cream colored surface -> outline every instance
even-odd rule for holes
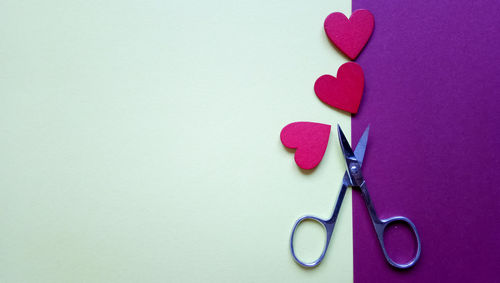
[[[291,228],[296,218],[307,213],[328,217],[334,205],[344,169],[334,130],[323,163],[311,174],[302,173],[293,162],[293,154],[282,147],[279,138],[280,129],[288,123],[303,120],[334,124],[340,122],[350,135],[350,116],[323,105],[313,94],[314,79],[325,73],[334,73],[345,59],[331,46],[323,32],[323,20],[330,12],[339,11],[350,14],[350,0],[298,1],[158,1],[83,1],[36,1],[2,0],[0,4],[0,282],[352,282],[352,229],[350,191],[346,197],[327,257],[319,268],[304,270],[292,261],[288,244]],[[318,245],[314,229],[299,235],[303,257],[309,257]]]

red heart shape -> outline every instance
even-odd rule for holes
[[[364,86],[364,74],[362,68],[357,63],[349,62],[344,64],[338,69],[337,78],[330,75],[323,75],[316,80],[314,87],[314,91],[320,100],[329,105],[346,111],[354,114],[357,113],[362,97]]]
[[[298,166],[303,169],[312,169],[318,165],[322,159],[327,147],[330,134],[331,126],[325,124],[310,122],[295,122],[290,124],[289,124],[282,129],[280,136],[283,145],[289,148],[296,148],[295,157],[295,161]]]
[[[352,60],[353,60],[357,57],[368,41],[373,31],[374,25],[374,16],[367,10],[361,9],[354,12],[349,19],[343,14],[339,12],[332,13],[325,19],[324,26],[325,31],[329,39],[344,53]]]

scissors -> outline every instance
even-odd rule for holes
[[[359,140],[354,153],[339,125],[338,132],[340,144],[346,163],[347,169],[343,177],[341,187],[332,216],[326,220],[310,215],[301,217],[296,221],[291,234],[290,245],[292,256],[297,263],[304,267],[314,267],[320,264],[326,254],[338,215],[343,200],[348,186],[359,188],[372,221],[378,239],[387,262],[392,266],[401,269],[411,268],[419,259],[421,252],[421,246],[420,239],[415,226],[411,220],[402,216],[398,216],[385,219],[380,219],[377,215],[366,187],[366,183],[362,175],[361,168],[365,153],[369,130],[368,126]],[[315,260],[311,262],[304,262],[298,258],[295,254],[293,241],[296,230],[301,223],[307,220],[315,221],[323,226],[326,232],[326,243],[320,256]],[[384,232],[392,222],[406,222],[412,230],[417,242],[417,251],[413,258],[407,263],[398,263],[391,259],[386,250],[384,240]]]

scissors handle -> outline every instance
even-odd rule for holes
[[[364,181],[359,187],[361,191],[362,195],[371,218],[373,224],[384,255],[389,264],[397,268],[402,269],[406,269],[412,267],[418,260],[420,256],[421,252],[421,244],[419,236],[416,227],[412,221],[406,217],[400,216],[393,217],[385,219],[380,219],[377,215],[370,197],[366,187],[366,183]],[[414,235],[417,242],[417,250],[413,258],[409,262],[405,263],[398,263],[391,259],[386,250],[384,240],[384,231],[394,222],[404,222],[408,224],[412,231]]]
[[[347,190],[347,185],[343,182],[338,196],[334,210],[330,219],[326,220],[321,219],[314,216],[304,216],[298,219],[295,223],[292,230],[290,242],[290,247],[292,255],[295,261],[302,266],[309,268],[314,267],[320,264],[323,259],[328,248],[329,244],[341,206]],[[294,235],[298,226],[302,223],[307,220],[316,222],[322,225],[325,230],[326,234],[326,238],[325,245],[321,254],[317,259],[313,261],[308,263],[304,262],[297,257],[295,253],[294,246]]]
[[[386,260],[393,266],[400,269],[404,269],[412,267],[416,263],[420,256],[421,250],[421,244],[419,236],[416,227],[412,221],[406,217],[401,216],[398,216],[385,219],[380,219],[380,223],[374,223],[375,230]],[[406,263],[397,263],[389,256],[385,247],[384,236],[385,230],[394,222],[405,222],[411,229],[415,237],[417,244],[417,250],[415,254],[411,260]]]
[[[309,268],[314,267],[320,264],[323,259],[325,255],[332,235],[335,222],[330,221],[321,219],[314,216],[303,216],[296,221],[291,234],[290,245],[291,252],[294,259],[297,263],[304,267]],[[315,260],[311,262],[305,262],[301,260],[296,256],[294,248],[294,235],[297,228],[305,221],[314,221],[322,225],[326,232],[326,238],[325,245],[320,256]]]

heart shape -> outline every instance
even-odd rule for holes
[[[290,124],[289,124],[282,129],[280,136],[283,145],[289,148],[296,148],[295,156],[294,158],[297,165],[303,169],[312,169],[319,164],[323,157],[327,147],[330,134],[331,126],[325,124],[310,122],[295,122]]]
[[[324,26],[325,31],[328,37],[337,47],[340,50],[352,60],[353,60],[357,57],[368,41],[373,31],[374,25],[374,16],[367,10],[361,9],[354,12],[349,19],[343,14],[339,12],[332,13],[325,19]]]
[[[351,62],[347,62],[338,69],[337,78],[330,75],[323,75],[316,80],[314,87],[314,91],[320,100],[329,105],[354,114],[358,111],[362,96],[364,87],[364,74],[362,68],[357,63]]]

